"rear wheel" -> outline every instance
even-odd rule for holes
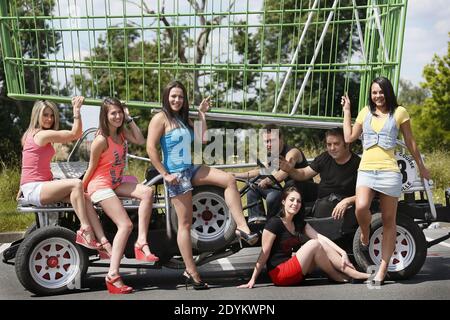
[[[410,278],[419,272],[425,261],[427,253],[427,246],[425,237],[422,231],[416,223],[410,218],[399,214],[397,217],[397,236],[395,249],[389,264],[388,270],[390,278],[394,280],[400,280]],[[353,248],[355,259],[358,265],[362,270],[366,270],[371,265],[380,265],[382,256],[382,238],[383,228],[382,224],[381,213],[378,213],[372,216],[370,241],[369,244],[369,252],[364,252],[361,247],[360,241],[361,229],[358,227],[353,240]]]
[[[44,295],[59,294],[69,289],[77,289],[81,288],[81,281],[87,270],[88,266],[88,258],[83,248],[75,244],[75,234],[73,231],[57,226],[40,228],[29,234],[20,245],[15,260],[15,266],[16,274],[19,280],[24,287],[31,292],[38,295]]]

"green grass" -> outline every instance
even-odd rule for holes
[[[430,170],[431,176],[434,183],[433,194],[434,201],[445,205],[445,190],[450,187],[450,151],[435,151],[434,152],[425,156],[425,163],[426,167]]]
[[[26,214],[18,213],[16,209],[17,204],[15,199],[19,188],[20,174],[19,170],[16,168],[7,168],[2,162],[1,166],[0,185],[0,232],[21,231],[26,230],[28,226],[32,224],[35,221],[34,214]]]

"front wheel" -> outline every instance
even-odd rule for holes
[[[81,281],[87,270],[88,266],[88,258],[83,248],[75,244],[75,233],[68,229],[57,226],[52,226],[38,229],[28,235],[21,244],[17,252],[15,260],[15,266],[16,274],[19,280],[24,287],[31,292],[38,295],[49,295],[62,293],[69,289],[79,289],[81,286]]]
[[[399,214],[396,221],[397,227],[397,232],[396,245],[388,267],[389,277],[393,280],[401,280],[410,278],[419,272],[425,261],[427,253],[427,244],[423,232],[415,222],[410,218]],[[382,257],[382,239],[383,229],[381,213],[377,213],[372,216],[370,240],[368,253],[363,251],[360,242],[361,230],[359,227],[354,235],[353,244],[353,250],[356,262],[361,269],[365,271],[371,265],[380,265]]]

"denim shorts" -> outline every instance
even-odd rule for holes
[[[389,196],[398,198],[401,196],[402,182],[401,172],[377,170],[358,170],[357,182],[356,187],[363,186],[369,187],[369,188]]]
[[[177,177],[178,183],[176,184],[166,184],[170,199],[171,198],[183,194],[187,193],[193,189],[191,181],[201,166],[199,165],[193,165],[188,168],[180,172],[175,172],[171,174]]]

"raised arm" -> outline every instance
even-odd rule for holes
[[[130,142],[135,144],[142,145],[145,143],[145,139],[140,129],[133,119],[130,115],[128,108],[129,107],[124,107],[124,111],[125,121],[128,125],[129,129],[125,128],[124,129],[124,134],[126,139]]]
[[[343,105],[343,112],[344,116],[343,127],[345,143],[351,143],[357,139],[358,139],[362,132],[362,127],[359,123],[355,123],[353,127],[352,128],[351,119],[351,107],[350,100],[347,93],[346,95],[342,96],[341,102],[342,107]]]
[[[82,124],[80,111],[84,101],[84,96],[76,96],[72,98],[73,116],[74,122],[71,130],[42,130],[37,133],[34,138],[36,145],[43,146],[49,143],[66,143],[80,138],[82,134]]]
[[[268,259],[274,242],[276,238],[276,235],[265,228],[262,235],[262,245],[260,254],[257,261],[251,278],[248,283],[238,286],[238,288],[253,288],[254,285],[258,277],[266,263]]]
[[[420,153],[415,140],[412,133],[410,122],[410,120],[408,120],[403,123],[400,126],[401,131],[403,135],[405,143],[407,147],[414,159],[419,169],[420,174],[422,178],[429,180],[431,176],[427,168],[426,168],[420,155]]]
[[[207,142],[205,134],[207,129],[206,117],[206,113],[209,109],[211,105],[210,97],[208,96],[207,98],[203,99],[198,108],[198,116],[200,123],[200,127],[194,126],[194,131],[195,139],[201,141],[203,145]]]

